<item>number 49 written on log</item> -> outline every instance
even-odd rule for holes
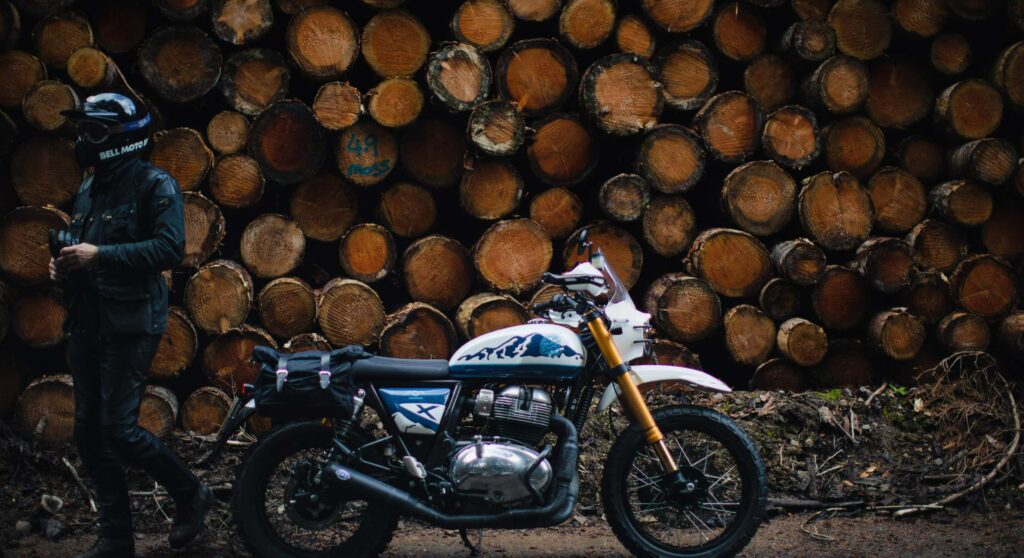
[[[379,157],[378,143],[377,138],[372,135],[367,136],[361,139],[354,134],[349,138],[346,148],[349,152],[352,152],[361,157],[364,153],[369,154],[372,149],[372,157]]]

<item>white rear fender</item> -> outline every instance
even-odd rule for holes
[[[689,368],[664,365],[636,365],[631,367],[630,373],[638,386],[661,383],[679,383],[702,391],[725,392],[730,392],[731,388],[720,380],[704,372]],[[598,404],[597,412],[601,412],[608,408],[618,397],[620,393],[618,385],[613,382],[607,387]]]

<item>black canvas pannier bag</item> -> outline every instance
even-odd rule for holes
[[[255,386],[254,396],[257,413],[264,416],[280,418],[290,418],[351,417],[353,412],[353,397],[356,393],[351,364],[355,360],[373,355],[354,345],[327,351],[305,351],[294,353],[279,352],[271,347],[260,345],[253,350],[252,358],[260,367]]]

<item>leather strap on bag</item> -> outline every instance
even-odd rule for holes
[[[321,354],[319,376],[321,389],[326,389],[330,385],[331,377],[330,363],[331,359],[331,352],[324,352]]]
[[[276,391],[280,393],[286,380],[287,382],[288,370],[286,369],[289,353],[281,353],[278,360],[276,374]]]

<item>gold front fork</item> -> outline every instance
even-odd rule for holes
[[[614,344],[610,334],[602,319],[598,316],[592,316],[587,325],[606,361],[613,376],[620,390],[620,397],[624,405],[643,428],[645,439],[653,447],[663,466],[665,473],[671,473],[676,472],[678,468],[676,463],[665,443],[663,434],[657,425],[644,399],[633,380],[617,348]]]

